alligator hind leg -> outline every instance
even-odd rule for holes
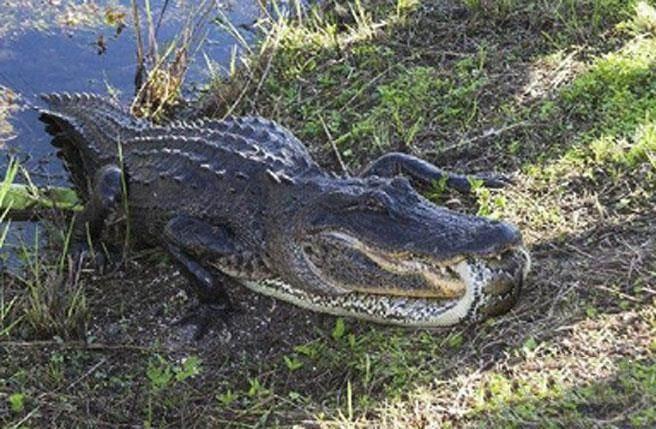
[[[175,246],[169,245],[167,250],[181,268],[183,273],[190,282],[200,304],[175,324],[185,325],[190,324],[197,326],[194,335],[194,339],[199,340],[209,331],[210,327],[220,321],[224,323],[227,322],[228,315],[233,309],[228,295],[223,286],[227,282],[235,281],[220,273],[211,273],[197,262]]]
[[[468,178],[483,180],[483,185],[490,188],[499,188],[503,187],[509,183],[509,179],[502,176],[487,175],[487,174],[462,175],[444,171],[432,164],[417,157],[402,153],[394,152],[382,156],[373,162],[361,173],[361,177],[373,176],[374,175],[381,177],[393,177],[401,175],[408,177],[414,186],[424,189],[429,187],[432,183],[437,181],[446,180],[446,186],[454,189],[460,192],[467,193],[472,189]]]
[[[71,241],[71,254],[78,265],[82,263],[83,259],[90,253],[94,256],[96,265],[102,269],[105,263],[102,252],[96,252],[94,248],[100,237],[107,216],[117,207],[122,195],[121,169],[116,165],[110,164],[102,167],[96,174],[93,181],[89,199],[83,211],[76,217],[73,226]]]
[[[221,259],[237,253],[239,246],[235,245],[233,236],[225,227],[212,225],[192,217],[183,215],[171,220],[165,227],[165,236],[168,243],[168,251],[189,281],[194,292],[198,298],[199,306],[177,323],[182,324],[191,324],[196,326],[195,339],[200,339],[205,335],[211,326],[219,321],[226,322],[228,314],[233,310],[225,286],[237,286],[236,280],[216,270],[210,271],[204,266],[203,261]]]

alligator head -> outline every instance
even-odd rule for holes
[[[319,311],[408,326],[447,326],[465,319],[480,320],[508,311],[514,304],[531,263],[520,234],[514,226],[487,218],[462,214],[435,205],[417,193],[405,178],[386,179],[370,177],[363,179],[328,179],[306,183],[302,192],[303,200],[299,206],[290,203],[277,218],[286,225],[278,230],[286,232],[275,241],[279,253],[277,267],[287,267],[280,280],[265,282],[255,287],[259,291]]]

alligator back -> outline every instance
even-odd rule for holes
[[[319,176],[325,174],[312,159],[302,143],[287,130],[271,121],[257,117],[231,117],[224,120],[200,120],[192,122],[175,122],[165,126],[156,125],[144,120],[134,118],[124,109],[107,99],[87,94],[55,94],[43,97],[49,107],[42,111],[42,120],[50,125],[46,128],[54,137],[53,143],[59,147],[73,181],[84,199],[88,198],[90,180],[103,165],[114,164],[122,166],[127,176],[128,196],[131,220],[152,238],[161,232],[164,223],[173,216],[182,214],[211,219],[233,225],[239,230],[257,234],[263,231],[261,212],[265,204],[275,197],[271,190],[283,182],[290,183],[305,175]],[[254,236],[244,241],[262,241]]]
[[[176,154],[186,151],[192,158],[203,159],[237,155],[246,162],[255,162],[259,168],[281,178],[289,178],[309,172],[318,173],[320,169],[313,160],[302,143],[289,131],[272,121],[258,117],[229,117],[223,120],[204,119],[191,122],[176,121],[163,127],[131,116],[125,108],[107,98],[89,94],[57,94],[42,95],[49,108],[41,110],[41,120],[48,124],[46,130],[54,136],[53,145],[57,146],[75,185],[83,194],[87,193],[88,181],[102,165],[117,162],[119,144],[125,156],[134,153],[138,156],[155,157],[159,151],[173,161]],[[233,169],[245,167],[234,164]]]

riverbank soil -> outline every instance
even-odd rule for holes
[[[228,79],[212,81],[198,107],[198,115],[258,114],[277,120],[294,131],[325,168],[354,173],[382,153],[398,150],[414,153],[444,168],[461,172],[496,171],[512,175],[514,183],[503,191],[478,189],[469,197],[435,187],[426,196],[453,209],[501,218],[520,226],[534,263],[518,305],[508,314],[483,323],[433,331],[392,328],[312,313],[244,290],[229,291],[238,310],[226,325],[220,325],[197,343],[182,327],[173,325],[193,303],[182,291],[185,281],[159,253],[133,251],[120,269],[102,275],[89,271],[76,280],[58,259],[60,247],[26,251],[30,269],[23,279],[3,278],[0,299],[0,421],[8,427],[114,427],[118,426],[311,427],[654,427],[656,423],[656,57],[656,12],[654,2],[609,0],[517,1],[365,1],[330,3],[300,21],[273,25],[264,47]],[[67,231],[66,219],[52,219],[53,230]]]

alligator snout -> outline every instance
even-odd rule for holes
[[[472,318],[482,320],[507,312],[516,302],[530,268],[531,262],[529,252],[522,246],[518,246],[500,254],[496,257],[488,258],[472,258],[468,261],[469,265],[470,287],[480,291],[480,300],[473,310]]]

